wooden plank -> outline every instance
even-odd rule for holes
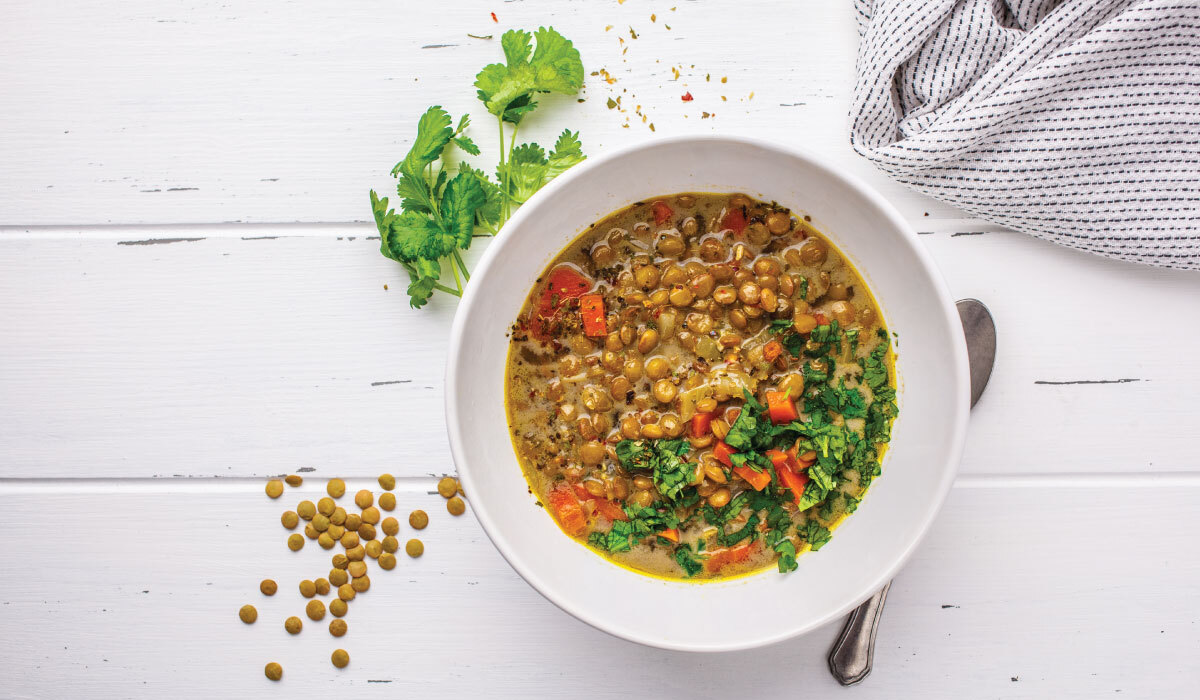
[[[582,105],[563,97],[546,97],[546,109],[527,120],[522,133],[546,145],[565,127],[581,130],[588,154],[642,139],[693,132],[744,133],[812,148],[867,178],[912,216],[961,217],[960,212],[891,183],[851,151],[846,123],[857,43],[852,10],[829,11],[820,3],[735,2],[673,3],[520,2],[400,3],[374,0],[345,7],[309,0],[238,7],[214,0],[180,4],[135,0],[111,6],[76,1],[8,7],[0,35],[0,93],[5,96],[5,117],[0,130],[0,225],[341,221],[368,221],[367,189],[389,187],[388,170],[403,156],[419,115],[430,103],[473,114],[473,133],[490,157],[476,161],[490,171],[495,167],[494,123],[475,97],[472,79],[481,67],[502,57],[497,37],[508,27],[556,26],[580,48],[587,71],[609,70],[616,84],[589,75]],[[646,124],[605,106],[611,96],[649,116]]]
[[[25,633],[0,635],[0,686],[7,697],[41,697],[49,687],[61,696],[180,697],[241,696],[267,685],[261,669],[269,659],[283,663],[289,687],[353,687],[372,696],[546,697],[584,686],[589,696],[619,698],[653,690],[663,697],[780,697],[800,686],[819,697],[836,691],[823,659],[837,627],[755,652],[703,656],[646,649],[597,632],[553,607],[517,577],[494,550],[471,517],[452,518],[414,483],[399,495],[401,511],[423,506],[431,515],[424,556],[386,572],[372,570],[372,589],[351,604],[348,635],[335,643],[322,623],[307,621],[300,637],[289,637],[281,627],[284,617],[304,614],[296,582],[325,573],[327,553],[311,545],[295,555],[285,549],[276,503],[268,501],[257,484],[176,483],[106,484],[0,486],[10,523],[40,522],[52,512],[68,547],[28,547],[20,537],[2,540],[0,558],[23,565],[0,567],[0,604],[6,629]],[[1200,677],[1194,658],[1200,639],[1200,560],[1193,542],[1196,486],[1188,488],[956,488],[932,533],[893,587],[879,637],[874,675],[853,692],[861,698],[896,698],[912,688],[931,698],[994,697],[1187,697]],[[349,650],[353,663],[339,673],[327,661],[335,646]],[[258,607],[259,619],[252,627],[237,621],[237,608],[248,601]],[[271,599],[256,592],[260,578],[274,577],[281,591]]]
[[[442,297],[420,312],[408,309],[403,271],[378,255],[366,227],[169,228],[152,237],[143,230],[107,230],[66,238],[0,236],[0,450],[8,477],[263,476],[313,466],[325,475],[424,475],[452,470],[442,419],[442,377],[452,299]],[[922,237],[945,271],[955,296],[977,296],[990,304],[999,325],[1000,353],[989,391],[976,409],[962,469],[966,474],[1196,470],[1191,434],[1178,428],[1190,415],[1177,398],[1200,391],[1200,366],[1177,360],[1175,349],[1197,346],[1200,330],[1184,319],[1200,317],[1200,279],[1196,275],[1111,262],[1017,235],[993,232],[968,237],[944,230]],[[477,256],[488,242],[482,239],[470,252]]]

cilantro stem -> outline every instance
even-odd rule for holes
[[[499,135],[500,164],[499,173],[501,176],[500,188],[503,195],[502,200],[500,218],[500,224],[507,220],[509,213],[508,190],[508,173],[505,167],[506,162],[504,144],[504,121],[502,115],[498,117]]]
[[[461,269],[464,278],[468,283],[470,280],[470,275],[458,250],[454,250],[453,253],[453,258],[459,269]]]
[[[433,288],[453,295],[461,297],[461,289],[457,290],[453,289],[439,283],[434,283]]]
[[[460,277],[458,267],[452,262],[451,268],[454,275],[455,281],[458,288],[459,295],[461,296],[462,287],[462,283]],[[458,258],[457,251],[455,251],[454,257]]]

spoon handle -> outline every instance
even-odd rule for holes
[[[878,624],[891,583],[891,580],[850,614],[840,635],[831,650],[828,659],[829,667],[833,676],[844,686],[854,685],[864,680],[871,671],[876,633],[878,629]]]

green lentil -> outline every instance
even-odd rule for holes
[[[302,630],[303,624],[301,619],[296,616],[290,616],[285,621],[285,630],[290,634],[294,635],[299,634]]]
[[[347,623],[341,619],[335,619],[330,621],[329,630],[332,636],[337,637],[341,637],[348,631]]]
[[[297,533],[294,533],[288,537],[287,544],[292,551],[298,551],[302,549],[304,545],[304,537]]]
[[[275,594],[277,590],[277,583],[273,580],[269,579],[265,579],[260,582],[260,590],[264,595],[271,596]]]
[[[419,557],[423,554],[424,548],[423,543],[418,539],[410,539],[406,544],[406,552],[409,556],[414,558]]]
[[[275,662],[271,662],[266,665],[264,671],[267,678],[273,681],[278,681],[281,679],[283,672],[281,665]]]
[[[257,609],[253,606],[248,604],[241,607],[239,611],[239,616],[242,621],[247,624],[253,624],[257,619]]]
[[[414,510],[409,517],[409,523],[412,528],[419,530],[423,529],[428,525],[429,519],[427,513],[422,510]]]
[[[299,503],[296,510],[300,518],[306,520],[311,520],[317,511],[314,503],[308,500],[304,500]]]
[[[281,523],[285,528],[291,530],[298,526],[299,518],[297,513],[289,510],[290,511],[284,511],[281,515]]]
[[[346,667],[350,661],[348,653],[343,649],[336,649],[331,656],[331,661],[334,666],[340,669]]]
[[[378,482],[381,488],[382,488],[386,491],[390,491],[394,489],[396,481],[394,476],[388,473],[378,476]]]
[[[280,480],[274,479],[267,482],[265,489],[266,494],[273,499],[280,497],[282,495],[284,488],[283,484]]]
[[[330,480],[327,484],[327,493],[334,498],[340,498],[345,492],[345,484],[343,480],[335,478]]]

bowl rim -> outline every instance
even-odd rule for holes
[[[639,636],[627,630],[617,630],[605,624],[604,620],[575,608],[546,583],[513,550],[483,501],[471,501],[471,510],[502,557],[533,588],[562,611],[612,636],[654,648],[694,652],[742,651],[771,645],[808,633],[857,607],[895,576],[904,566],[925,538],[944,504],[957,472],[965,443],[969,404],[969,371],[965,337],[956,334],[949,351],[960,393],[958,417],[945,436],[950,439],[950,468],[943,470],[932,503],[921,520],[919,532],[888,568],[875,577],[865,594],[851,603],[809,622],[769,635],[732,644],[677,644]],[[639,151],[688,143],[716,143],[765,149],[796,158],[831,179],[836,180],[878,208],[919,261],[933,287],[951,329],[961,325],[954,302],[940,270],[910,224],[893,205],[865,181],[826,162],[824,158],[803,148],[746,136],[719,134],[693,134],[649,139],[608,150],[565,171],[532,196],[502,227],[476,264],[473,278],[485,278],[506,242],[538,208],[542,201],[554,197],[558,191],[596,168]],[[445,373],[444,410],[450,449],[465,494],[475,493],[473,477],[464,457],[462,426],[456,416],[458,382],[454,367],[462,351],[467,319],[476,305],[487,302],[479,281],[467,286],[453,318],[448,343]]]

